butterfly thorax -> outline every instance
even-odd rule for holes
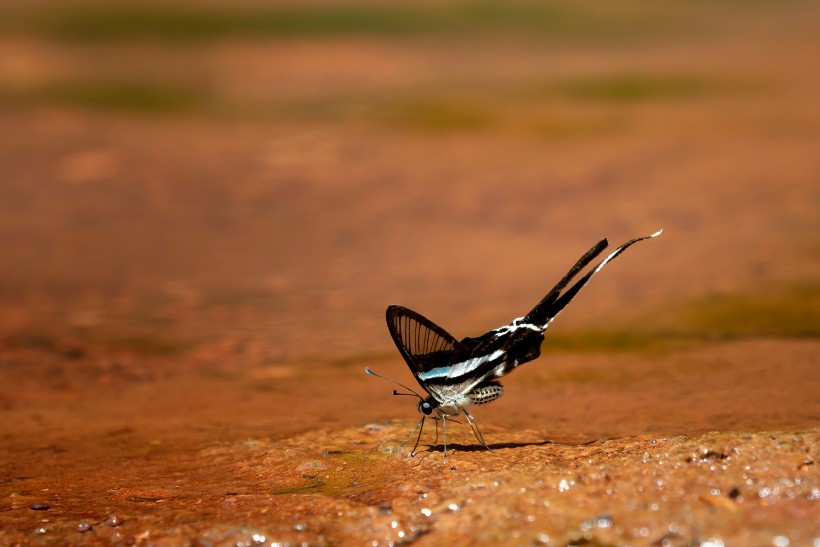
[[[440,416],[458,416],[463,410],[463,408],[471,404],[467,397],[458,397],[451,399],[447,399],[441,402],[431,396],[419,402],[418,407],[419,412],[425,416],[429,416],[434,412]]]

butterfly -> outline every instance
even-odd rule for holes
[[[520,365],[539,357],[545,331],[550,324],[595,274],[634,243],[661,235],[662,230],[650,235],[633,239],[618,247],[568,289],[564,291],[575,276],[603,252],[608,245],[607,239],[603,238],[583,255],[538,304],[524,316],[475,338],[469,337],[458,340],[444,329],[420,314],[402,306],[392,305],[386,309],[387,325],[393,340],[417,381],[428,396],[423,397],[408,387],[365,368],[366,373],[383,379],[402,387],[411,393],[403,393],[393,390],[393,395],[411,395],[419,398],[418,409],[422,417],[404,445],[419,431],[414,447],[409,455],[414,456],[422,435],[425,420],[429,417],[436,420],[436,443],[438,438],[438,421],[442,422],[444,437],[443,455],[446,461],[447,444],[446,433],[447,420],[463,415],[478,441],[489,449],[475,419],[467,409],[472,406],[490,403],[503,395],[505,389],[495,380],[509,373]]]

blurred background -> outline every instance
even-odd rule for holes
[[[550,329],[545,347],[563,376],[539,361],[536,376],[563,394],[613,379],[578,372],[574,355],[594,353],[588,372],[609,352],[629,367],[623,352],[639,352],[647,366],[620,382],[650,391],[634,378],[658,368],[646,353],[672,360],[674,371],[696,370],[689,396],[709,382],[725,387],[743,381],[750,359],[780,355],[782,360],[761,362],[757,378],[789,377],[787,365],[816,366],[816,346],[789,345],[820,336],[820,86],[818,2],[650,1],[308,1],[296,2],[218,1],[85,3],[7,0],[0,7],[0,335],[1,408],[19,431],[59,433],[71,424],[171,428],[247,423],[277,437],[299,430],[414,415],[361,370],[367,363],[386,375],[412,381],[384,326],[384,308],[392,302],[414,308],[460,337],[479,334],[525,313],[587,248],[606,235],[612,245],[664,228],[663,236],[635,247],[601,273]],[[735,340],[765,340],[690,362],[672,357],[672,349]],[[543,415],[526,413],[527,399],[513,400],[489,424],[511,421],[546,428]],[[818,386],[796,373],[790,377],[809,395],[798,403],[808,406]],[[636,429],[682,429],[654,417]]]

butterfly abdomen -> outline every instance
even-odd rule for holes
[[[503,387],[499,384],[494,382],[490,382],[479,385],[469,392],[467,396],[471,404],[476,405],[480,405],[490,403],[503,395],[504,391]]]

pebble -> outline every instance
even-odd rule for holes
[[[37,511],[43,511],[48,510],[50,509],[50,505],[48,503],[44,502],[34,502],[30,507],[30,509]]]

